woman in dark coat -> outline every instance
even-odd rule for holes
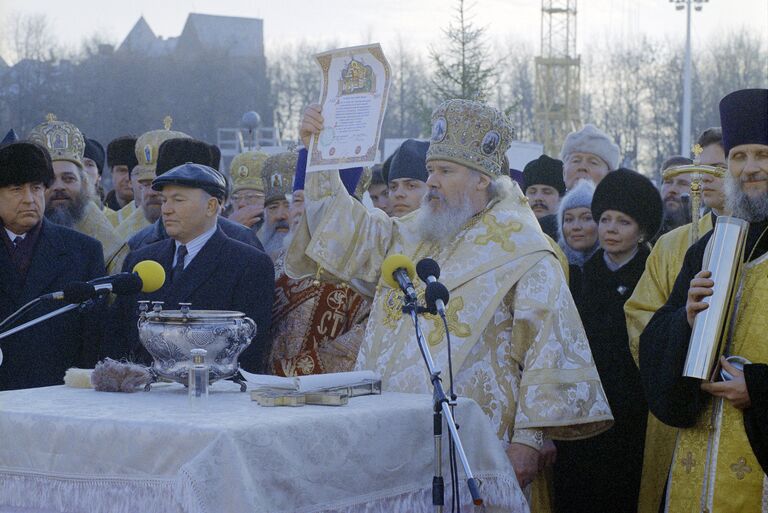
[[[593,438],[569,442],[557,442],[557,457],[554,482],[556,508],[559,513],[597,512],[636,513],[641,473],[646,421],[648,410],[643,394],[639,373],[630,352],[623,308],[643,272],[649,251],[646,241],[658,231],[662,217],[662,202],[658,191],[648,179],[631,170],[621,169],[608,174],[596,188],[591,207],[593,218],[598,224],[599,249],[584,265],[581,285],[573,292],[597,368],[615,420],[614,426],[608,431]]]

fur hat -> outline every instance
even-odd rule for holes
[[[159,176],[171,169],[186,163],[192,163],[210,166],[211,162],[211,150],[209,145],[205,142],[189,138],[176,138],[163,141],[159,146],[155,174]]]
[[[722,130],[723,147],[727,158],[731,149],[737,146],[747,144],[755,144],[768,145],[768,89],[744,89],[730,93],[720,101],[719,107]]]
[[[569,155],[576,152],[593,154],[601,158],[608,166],[610,171],[618,168],[619,164],[619,148],[609,136],[591,124],[587,124],[579,131],[570,133],[566,138],[563,144],[560,154],[560,159],[565,162]]]
[[[565,184],[563,180],[563,161],[552,158],[546,155],[541,156],[525,165],[523,172],[525,179],[525,186],[524,190],[533,185],[546,185],[552,187],[557,190],[560,195],[563,195],[565,191]]]
[[[633,218],[638,224],[645,235],[646,240],[652,239],[658,231],[662,223],[663,207],[661,196],[659,191],[648,178],[632,170],[622,168],[608,174],[597,186],[593,196],[591,208],[594,220],[598,223],[601,216],[606,210],[615,210],[623,213]]]
[[[0,148],[0,187],[29,183],[42,182],[47,188],[54,182],[54,174],[50,154],[47,149],[35,143],[29,142],[15,142]]]
[[[119,165],[126,165],[131,171],[138,163],[135,153],[136,137],[130,136],[123,136],[112,140],[107,147],[107,165],[110,169],[114,166]]]

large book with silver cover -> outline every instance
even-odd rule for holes
[[[699,312],[695,318],[683,374],[684,376],[707,380],[711,377],[714,364],[722,350],[722,343],[725,338],[738,287],[743,256],[749,224],[744,220],[728,216],[722,216],[717,218],[713,234],[706,247],[702,269],[711,271],[714,284],[712,295],[702,300],[710,305],[706,310]]]

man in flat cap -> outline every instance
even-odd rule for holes
[[[392,216],[397,217],[402,217],[418,209],[421,205],[421,201],[428,189],[426,183],[428,177],[426,165],[426,157],[429,143],[408,138],[392,155],[385,178],[388,185],[388,190],[389,209]]]
[[[432,391],[419,350],[413,339],[413,327],[402,311],[401,292],[388,286],[381,276],[381,264],[389,254],[403,253],[415,262],[429,255],[442,267],[440,280],[451,292],[446,308],[453,350],[454,386],[458,394],[475,399],[490,418],[499,438],[504,441],[522,487],[529,485],[539,470],[544,439],[571,439],[591,436],[609,429],[612,418],[588,344],[562,270],[520,188],[510,180],[505,155],[512,137],[511,123],[500,111],[478,101],[446,100],[432,114],[432,133],[426,157],[428,191],[417,214],[393,219],[368,210],[347,193],[336,170],[308,174],[304,190],[305,212],[286,254],[286,274],[297,279],[318,274],[347,283],[372,301],[372,309],[356,368],[379,371],[388,390],[427,393]],[[428,315],[420,325],[438,367],[447,369],[445,334],[440,317]],[[318,105],[307,108],[300,130],[303,140],[321,131],[324,123]],[[414,284],[420,297],[425,290],[419,281]]]
[[[202,141],[189,138],[166,139],[159,147],[155,173],[158,177],[170,170],[185,163],[194,163],[208,166],[221,176],[211,164],[218,160],[218,156],[212,154],[212,146]],[[168,238],[161,216],[151,225],[142,229],[129,239],[128,243],[132,251],[140,248]],[[262,250],[263,249],[254,232],[222,216],[217,216],[217,222],[225,234],[229,237]]]
[[[135,153],[136,138],[132,136],[122,136],[111,141],[107,148],[107,165],[111,173],[113,188],[105,197],[105,213],[115,227],[124,221],[137,208],[130,176],[131,171],[138,163]]]
[[[768,89],[745,89],[724,96],[719,105],[723,147],[729,168],[725,176],[726,205],[733,215],[749,223],[740,278],[734,285],[739,293],[723,342],[725,355],[718,361],[723,372],[713,372],[717,377],[711,382],[683,376],[694,320],[710,305],[703,299],[713,294],[712,268],[702,270],[705,252],[714,238],[710,231],[688,250],[668,301],[653,316],[640,337],[639,357],[641,378],[650,410],[661,421],[679,429],[665,497],[661,502],[667,512],[720,511],[759,512],[765,497],[763,465],[768,463],[768,447],[765,443],[766,398],[763,393],[768,377],[765,364],[768,360],[768,345],[764,343],[768,321],[764,308],[768,301],[768,128]],[[734,356],[742,357],[743,369],[732,364]],[[719,254],[730,249],[712,246],[713,254]]]
[[[171,169],[154,179],[151,187],[161,195],[163,224],[169,238],[131,252],[125,262],[124,271],[130,271],[135,264],[143,260],[155,260],[165,268],[166,283],[156,292],[134,296],[120,296],[114,305],[114,327],[110,331],[115,335],[105,340],[105,356],[118,357],[129,357],[136,361],[150,364],[151,358],[139,341],[136,323],[138,318],[136,300],[163,301],[166,309],[177,309],[180,303],[191,303],[194,309],[241,311],[257,323],[257,334],[239,359],[243,368],[251,372],[264,373],[271,347],[269,335],[270,322],[274,293],[274,270],[272,262],[263,252],[226,236],[217,223],[221,204],[226,192],[226,185],[220,173],[206,165],[187,163]]]
[[[90,177],[86,172],[83,164],[85,141],[79,129],[70,123],[56,120],[53,115],[49,115],[47,121],[33,128],[27,139],[46,147],[51,155],[55,179],[45,191],[46,201],[45,216],[54,223],[72,228],[101,242],[105,258],[105,265],[109,275],[118,272],[128,251],[127,245],[116,233],[103,211],[92,200],[93,190]]]
[[[156,176],[156,167],[159,151],[159,146],[168,139],[191,137],[183,132],[171,130],[172,120],[168,115],[164,120],[164,128],[147,132],[143,134],[137,139],[134,150],[138,164],[131,170],[130,179],[134,189],[134,198],[141,197],[138,203],[140,207],[118,226],[117,233],[122,239],[127,240],[142,229],[152,224],[160,218],[161,203],[158,193],[152,190],[151,185],[152,181]]]
[[[86,281],[105,275],[104,259],[99,241],[67,228],[54,224],[44,218],[45,189],[55,181],[51,158],[46,148],[31,142],[16,142],[0,148],[0,237],[3,241],[0,248],[0,318],[5,318],[32,300],[44,294],[64,289],[67,284],[76,281]],[[0,341],[3,357],[0,367],[0,391],[62,384],[65,370],[73,366],[91,367],[95,364],[101,332],[99,328],[100,307],[71,311],[29,328]],[[60,127],[51,127],[47,132],[57,144],[56,148],[69,146],[67,140],[73,133]],[[61,307],[54,302],[44,302],[37,307],[34,315],[42,315]]]
[[[569,134],[566,138],[561,149],[560,158],[564,163],[563,178],[566,189],[570,190],[578,180],[586,178],[591,180],[597,185],[607,173],[619,167],[619,148],[609,136],[591,124],[587,124],[580,130]]]
[[[523,172],[525,185],[525,194],[534,213],[539,221],[543,231],[554,240],[558,240],[557,223],[557,213],[560,199],[565,192],[565,185],[563,181],[563,162],[542,154],[540,157],[528,163],[525,167]]]
[[[232,185],[230,200],[233,209],[229,216],[230,220],[241,224],[257,232],[261,226],[264,218],[265,188],[262,173],[264,163],[268,157],[266,153],[259,151],[249,151],[237,155],[231,162],[229,175]]]
[[[265,186],[265,220],[257,235],[262,242],[267,253],[274,261],[283,249],[283,242],[289,231],[289,211],[290,207],[289,196],[292,191],[295,171],[299,154],[295,151],[289,151],[270,156],[265,160],[262,170],[262,179]]]

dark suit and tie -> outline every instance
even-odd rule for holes
[[[67,228],[56,225],[43,219],[45,189],[52,183],[54,177],[50,155],[44,147],[28,142],[18,142],[0,147],[0,319],[5,319],[24,305],[41,295],[60,290],[73,281],[88,281],[106,274],[101,244],[96,240]],[[1,340],[0,345],[4,356],[0,371],[0,391],[62,384],[65,371],[71,366],[94,367],[102,333],[100,327],[104,312],[100,301],[80,310],[74,310],[42,322]],[[59,308],[63,303],[50,301],[39,304],[3,331]]]
[[[124,271],[130,271],[135,264],[143,260],[154,260],[162,265],[166,273],[166,281],[162,288],[152,293],[120,297],[113,306],[112,326],[104,343],[104,355],[116,358],[127,357],[140,363],[151,364],[151,357],[139,342],[137,325],[139,300],[164,301],[163,309],[179,309],[179,303],[191,303],[193,309],[242,311],[257,324],[257,333],[250,345],[238,358],[241,365],[246,371],[264,373],[271,348],[271,340],[269,334],[274,293],[274,267],[271,260],[265,253],[231,238],[211,219],[206,231],[176,240],[169,238],[131,252],[125,260]],[[171,185],[187,190],[198,188],[212,195],[221,194],[225,183],[206,166],[184,164],[155,179],[153,186],[161,190],[163,186],[171,189]],[[164,204],[163,217],[170,215],[178,220],[181,214]]]
[[[0,370],[0,391],[62,384],[65,371],[70,367],[91,367],[95,366],[101,332],[99,319],[103,316],[103,306],[97,303],[87,307],[82,312],[75,310],[50,319],[0,341],[4,357]],[[33,248],[25,248],[23,242],[15,251],[30,251],[24,275],[14,261],[14,255],[8,251],[9,242],[0,247],[0,318],[5,318],[25,304],[39,296],[62,289],[72,281],[88,281],[106,274],[101,246],[98,241],[74,231],[43,220],[38,234],[28,234],[28,238],[37,235]],[[61,307],[63,303],[47,301],[19,321],[24,322]],[[8,237],[4,229],[1,237]]]

